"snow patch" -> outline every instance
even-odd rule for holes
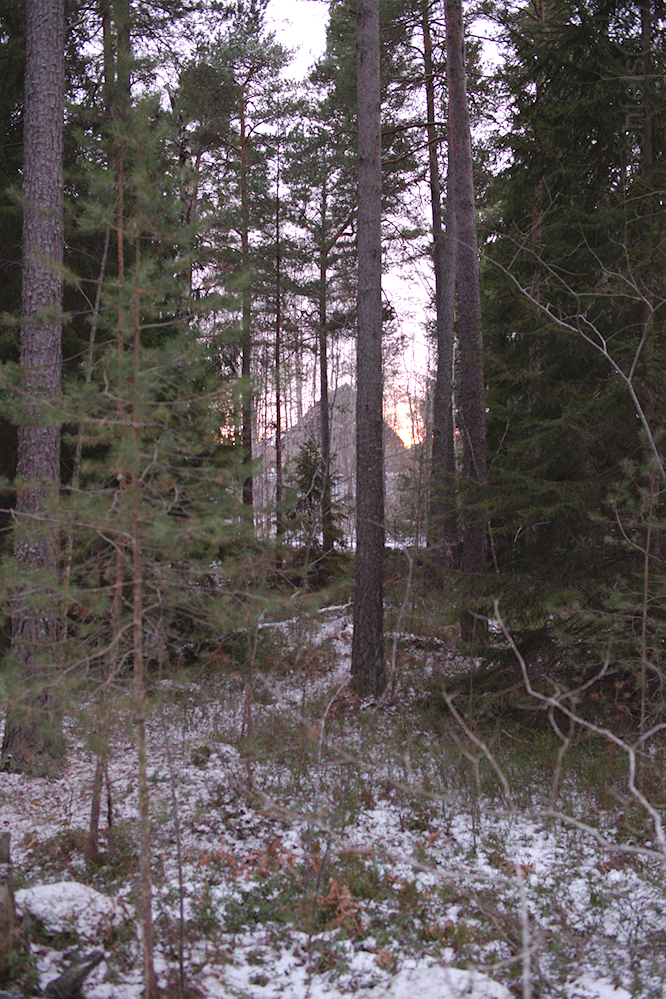
[[[18,909],[40,921],[48,934],[75,933],[82,939],[90,941],[99,941],[107,931],[134,917],[133,911],[127,906],[79,882],[68,881],[41,885],[17,891],[15,898]]]
[[[511,994],[507,988],[478,972],[429,964],[422,962],[413,968],[403,969],[388,982],[374,987],[365,993],[366,999],[413,999],[418,995],[426,995],[438,999],[498,999],[511,999]]]
[[[592,975],[584,975],[566,986],[566,994],[569,999],[632,999],[631,994],[621,987],[614,985],[608,978],[596,978]]]

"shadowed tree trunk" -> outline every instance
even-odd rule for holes
[[[283,479],[282,454],[282,422],[281,418],[282,406],[281,377],[282,296],[282,260],[280,214],[280,147],[278,141],[277,159],[275,221],[276,231],[276,262],[275,277],[276,299],[275,338],[274,360],[275,364],[275,398],[276,416],[275,420],[276,440],[276,539],[277,545],[276,568],[282,569],[282,555],[280,547],[285,533],[284,514],[282,507]]]
[[[44,402],[57,400],[61,390],[61,328],[63,240],[62,177],[64,93],[64,0],[28,0],[26,7],[26,53],[23,192],[24,197],[21,350],[25,403],[18,431],[18,449],[15,553],[19,585],[12,607],[12,651],[22,688],[22,698],[10,704],[2,749],[3,765],[29,773],[41,773],[51,768],[62,754],[61,719],[55,692],[59,617],[56,592],[57,530],[48,509],[58,493],[61,432],[55,416],[48,413]]]
[[[144,598],[143,566],[142,507],[145,502],[142,495],[141,458],[141,429],[145,423],[140,385],[141,331],[140,318],[140,289],[136,286],[133,291],[132,311],[133,331],[133,395],[130,406],[132,431],[127,426],[127,436],[133,435],[133,447],[129,455],[128,480],[128,504],[133,513],[131,555],[132,593],[133,706],[137,739],[138,761],[139,845],[139,868],[141,895],[138,908],[142,937],[144,999],[157,999],[158,993],[154,961],[154,931],[152,915],[152,893],[150,815],[147,733],[148,703],[144,674],[143,630]],[[140,241],[135,237],[135,255],[138,271]]]
[[[335,537],[332,510],[330,421],[328,374],[327,312],[328,308],[327,287],[328,275],[327,271],[328,259],[328,252],[325,242],[325,233],[324,222],[327,212],[327,184],[324,178],[321,197],[322,234],[319,252],[318,323],[319,371],[320,397],[320,420],[321,456],[324,476],[322,494],[322,535],[323,549],[326,554],[334,547]]]
[[[531,283],[530,291],[537,308],[537,315],[541,317],[540,302],[541,304],[543,217],[544,187],[543,178],[538,176],[535,187],[532,206],[532,227],[531,240],[534,257],[534,271]],[[528,397],[527,404],[530,413],[534,410],[538,402],[537,386],[541,370],[541,358],[538,334],[534,334],[529,347],[529,366],[530,380],[532,388]],[[546,0],[538,0],[532,10],[532,16],[542,25],[546,25]],[[539,537],[539,524],[529,524],[524,533],[525,541],[529,544],[537,544]],[[538,115],[538,106],[543,97],[544,77],[543,71],[538,74],[535,84],[535,102]],[[541,455],[538,442],[529,442],[529,459],[536,468]],[[537,145],[541,145],[537,134]],[[539,169],[537,160],[535,167]]]
[[[428,3],[424,0],[422,12],[430,186],[433,235],[433,262],[435,281],[437,352],[437,364],[433,411],[430,505],[428,521],[428,546],[435,563],[452,566],[457,543],[457,516],[456,512],[453,399],[453,380],[456,261],[456,224],[455,207],[452,197],[447,197],[446,230],[442,225],[441,186],[439,172],[438,140],[435,122],[434,74]]]
[[[648,422],[654,423],[656,410],[656,389],[654,375],[655,329],[654,322],[655,296],[655,270],[653,264],[655,246],[654,231],[655,202],[654,185],[655,162],[654,147],[654,95],[653,16],[651,0],[641,0],[640,6],[641,24],[641,55],[643,96],[641,105],[640,164],[642,191],[640,213],[642,221],[642,304],[640,317],[641,327],[646,336],[643,358],[647,376],[644,380],[644,412]],[[658,488],[655,477],[654,486]]]
[[[460,352],[459,416],[463,441],[463,473],[464,481],[462,570],[468,573],[484,573],[486,565],[486,514],[483,490],[486,482],[486,453],[483,350],[471,135],[467,97],[462,0],[446,0],[447,73],[449,94],[449,174],[457,226],[457,282]],[[484,624],[466,613],[461,623],[463,640],[475,640],[485,629]]]
[[[246,467],[242,491],[243,502],[252,517],[254,499],[253,478],[251,467],[253,453],[252,430],[252,387],[251,383],[252,369],[251,297],[249,251],[249,204],[248,181],[247,143],[245,112],[246,95],[242,91],[240,99],[240,168],[241,200],[241,251],[243,276],[242,299],[242,348],[241,371],[243,384],[242,393],[242,413],[241,446],[243,461]]]
[[[384,526],[382,387],[381,221],[381,147],[379,37],[379,0],[357,0],[357,64],[359,157],[358,162],[358,310],[356,444],[357,449],[356,524],[356,556],[353,641],[352,646],[352,686],[361,697],[382,694],[386,684],[383,649],[383,566]]]

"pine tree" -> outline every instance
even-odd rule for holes
[[[12,651],[21,681],[28,693],[10,705],[1,755],[5,766],[35,774],[49,768],[62,754],[61,720],[56,690],[59,613],[56,591],[57,534],[52,511],[60,478],[60,429],[56,415],[48,410],[45,400],[56,401],[60,393],[62,358],[61,330],[63,237],[62,178],[64,96],[65,84],[64,53],[64,8],[61,0],[26,2],[26,61],[23,190],[24,203],[23,236],[21,351],[25,401],[19,422],[16,514],[18,525],[13,542],[19,583],[12,601]]]
[[[454,323],[457,251],[456,214],[451,188],[452,175],[450,171],[446,200],[447,208],[445,221],[443,215],[440,175],[439,140],[436,123],[435,73],[428,1],[424,0],[422,7],[422,23],[428,142],[428,170],[431,200],[433,247],[432,251],[435,286],[437,361],[433,401],[430,501],[428,516],[428,546],[439,564],[452,565],[458,539],[455,482],[453,390],[455,333]]]
[[[356,306],[351,297],[353,287],[354,249],[353,239],[356,194],[355,175],[355,156],[329,116],[328,95],[324,92],[313,105],[304,102],[302,121],[290,134],[285,175],[289,187],[292,223],[297,227],[301,264],[297,277],[297,290],[309,300],[318,358],[321,456],[327,470],[321,497],[322,509],[323,548],[326,554],[333,549],[337,534],[332,515],[332,454],[330,421],[331,401],[329,378],[331,349],[340,335],[349,334],[355,318]]]
[[[486,481],[486,450],[483,346],[471,135],[466,83],[464,31],[461,0],[446,0],[447,66],[449,101],[449,169],[450,197],[455,218],[456,260],[456,278],[460,339],[460,374],[459,407],[463,445],[463,472],[465,493],[462,512],[464,521],[462,567],[464,572],[477,574],[484,573],[486,566],[486,521],[484,489]],[[462,639],[471,640],[483,632],[481,621],[465,614],[461,624]]]
[[[386,684],[383,642],[383,559],[384,537],[383,428],[381,259],[381,118],[379,56],[379,0],[357,0],[358,166],[358,320],[356,421],[357,429],[357,480],[356,495],[357,511],[352,682],[355,690],[362,696],[382,694]]]
[[[250,521],[253,516],[254,495],[253,480],[255,386],[257,333],[255,275],[262,258],[273,209],[269,192],[267,155],[271,146],[271,125],[280,113],[276,81],[288,59],[287,53],[265,29],[265,3],[238,5],[227,11],[227,23],[212,41],[205,43],[181,76],[181,91],[176,103],[192,143],[197,145],[197,168],[207,175],[209,210],[209,243],[200,265],[217,267],[219,285],[239,301],[238,363],[242,380],[240,407],[240,442],[247,470],[243,486],[243,497]],[[222,239],[217,241],[213,233],[221,233]]]
[[[70,492],[66,526],[73,539],[71,582],[67,594],[71,609],[66,646],[67,662],[84,666],[86,679],[103,688],[106,701],[131,682],[138,754],[141,901],[140,906],[146,995],[155,995],[150,860],[150,807],[147,776],[148,705],[145,686],[146,665],[153,662],[161,671],[179,661],[188,645],[205,642],[222,613],[210,567],[213,559],[227,570],[244,541],[235,497],[240,491],[240,478],[221,439],[221,430],[233,424],[232,386],[222,383],[207,336],[209,319],[199,301],[199,325],[182,317],[183,285],[189,275],[179,251],[185,241],[177,226],[180,210],[178,159],[169,157],[172,145],[168,122],[160,122],[154,97],[133,103],[117,126],[116,146],[123,149],[123,211],[116,272],[105,277],[101,307],[102,323],[117,334],[96,349],[91,379],[84,385],[73,385],[67,400],[68,419],[82,428],[84,448],[80,487]],[[94,743],[103,762],[110,733],[101,726]]]

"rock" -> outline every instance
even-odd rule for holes
[[[48,984],[43,992],[46,999],[81,999],[81,987],[89,973],[104,960],[104,954],[100,951],[96,951],[82,961],[71,966],[62,973],[59,977]]]
[[[47,934],[72,933],[82,940],[93,941],[101,940],[112,930],[134,916],[118,900],[108,897],[83,884],[76,882],[59,882],[54,884],[40,885],[16,892],[15,899],[18,909],[40,922]]]

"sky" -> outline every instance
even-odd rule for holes
[[[301,79],[318,56],[322,55],[325,45],[325,36],[328,19],[328,0],[271,0],[268,7],[268,20],[274,27],[278,41],[288,48],[298,49],[298,54],[291,69],[291,75]]]

